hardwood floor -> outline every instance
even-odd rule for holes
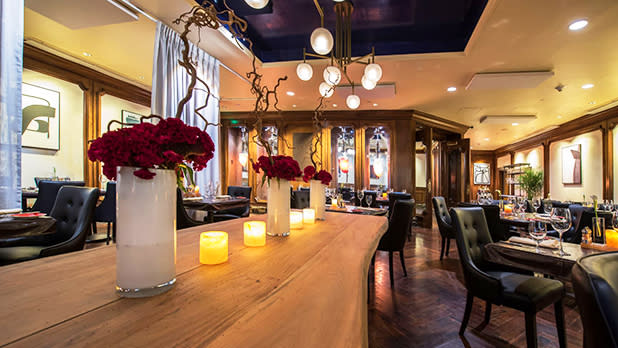
[[[457,335],[464,311],[466,294],[455,243],[452,242],[449,256],[440,261],[440,239],[437,227],[432,230],[414,226],[413,241],[407,243],[404,251],[408,276],[404,277],[400,262],[394,262],[395,287],[391,289],[388,268],[388,253],[379,251],[376,257],[375,280],[369,300],[369,346],[373,348],[384,347],[394,348],[399,347],[526,347],[524,313],[505,307],[493,306],[491,319],[488,325],[481,327],[485,308],[485,302],[475,299],[470,322],[463,338]],[[559,347],[558,342],[552,305],[537,314],[538,347]],[[564,310],[568,347],[581,347],[583,331],[579,315],[575,308],[574,298],[567,298]]]

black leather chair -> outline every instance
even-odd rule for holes
[[[99,190],[95,188],[90,188],[70,186],[63,186],[58,192],[56,201],[49,215],[56,220],[56,232],[42,239],[32,239],[38,241],[32,245],[28,245],[0,248],[0,264],[8,264],[75,251],[83,249],[87,233],[89,232],[94,213],[95,206],[99,196]]]
[[[381,239],[377,248],[377,250],[389,252],[389,271],[391,288],[394,286],[393,267],[393,252],[399,251],[401,264],[404,272],[404,276],[407,276],[407,271],[405,266],[404,253],[404,248],[408,232],[411,228],[411,224],[414,206],[414,201],[410,200],[400,200],[395,203],[392,214],[390,217],[388,230]]]
[[[390,192],[392,193],[388,193],[389,205],[389,217],[390,215],[390,211],[392,211],[395,203],[398,200],[408,200],[412,199],[412,197],[410,193],[396,192]]]
[[[39,191],[38,196],[36,200],[31,209],[33,211],[38,211],[42,213],[49,214],[52,209],[56,200],[56,197],[59,191],[62,186],[85,186],[85,183],[82,181],[53,181],[41,180],[39,183]]]
[[[310,205],[310,191],[298,190],[292,192],[291,199],[291,207],[294,209],[301,209],[308,208]]]
[[[100,242],[105,241],[107,245],[111,240],[115,241],[116,235],[116,182],[108,182],[106,186],[106,192],[103,201],[95,208],[94,217],[92,224],[92,228],[93,234],[87,237],[86,243]],[[105,236],[99,235],[97,232],[97,222],[107,223],[107,232]]]
[[[362,192],[364,196],[362,201],[361,204],[362,207],[368,207],[367,202],[365,197],[368,196],[372,196],[371,205],[369,206],[374,208],[378,206],[377,203],[377,193],[376,191],[366,190]]]
[[[497,269],[483,259],[482,250],[485,245],[493,242],[490,236],[483,210],[479,207],[474,208],[451,208],[451,217],[456,230],[456,238],[460,260],[463,269],[464,281],[467,291],[467,302],[459,333],[463,335],[469,320],[474,297],[479,298],[486,301],[485,322],[489,322],[492,304],[502,305],[525,312],[527,347],[537,347],[536,313],[549,305],[554,304],[555,316],[560,347],[566,347],[562,301],[565,293],[564,286],[560,281],[545,278],[541,278]]]
[[[572,282],[577,304],[584,329],[583,338],[583,348],[610,347],[618,347],[618,252],[611,252],[586,256],[579,259],[572,269]]]
[[[201,221],[195,220],[188,215],[185,209],[183,204],[182,191],[177,187],[176,222],[176,226],[177,230],[179,230],[197,226],[203,225],[206,223]]]
[[[440,260],[442,260],[446,251],[446,256],[448,257],[450,246],[450,240],[455,238],[455,229],[452,224],[452,221],[447,208],[446,203],[444,197],[437,196],[432,198],[432,202],[439,230],[441,237],[441,245]]]
[[[248,203],[245,207],[235,208],[222,210],[214,213],[213,217],[213,221],[216,222],[223,221],[240,218],[249,216],[250,212],[250,204]],[[230,196],[235,198],[238,197],[242,197],[250,199],[251,197],[252,188],[247,186],[228,186],[227,193]]]
[[[34,177],[35,185],[38,189],[39,185],[39,183],[44,180],[49,181],[50,181],[54,178],[50,177]]]

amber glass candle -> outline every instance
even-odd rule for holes
[[[228,260],[228,235],[226,232],[218,231],[210,231],[201,233],[200,238],[200,263],[204,264],[213,265],[224,263]]]
[[[248,221],[243,223],[244,241],[244,245],[251,247],[260,247],[265,245],[266,237],[266,223],[263,221]]]

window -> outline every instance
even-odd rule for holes
[[[341,186],[354,188],[355,184],[355,131],[353,127],[343,127],[334,127],[331,131],[331,148],[333,149],[331,161],[332,161],[335,172],[336,185]]]
[[[387,130],[383,127],[370,127],[366,129],[365,138],[366,160],[365,167],[366,171],[365,180],[365,184],[369,186],[370,189],[381,189],[385,190],[389,187],[390,175],[390,136]]]

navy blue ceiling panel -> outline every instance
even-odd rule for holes
[[[369,53],[374,45],[377,55],[407,54],[463,51],[486,5],[486,0],[355,0],[352,18],[352,56],[361,56]],[[320,25],[320,18],[312,0],[271,0],[268,6],[261,10],[252,9],[242,0],[227,0],[227,4],[240,16],[248,21],[248,35],[254,43],[254,52],[264,62],[290,61],[302,59],[303,47],[311,52],[309,38],[312,31]],[[334,2],[330,0],[318,0],[325,12],[325,26],[334,34],[335,23]],[[218,8],[223,10],[223,0],[215,0]]]

